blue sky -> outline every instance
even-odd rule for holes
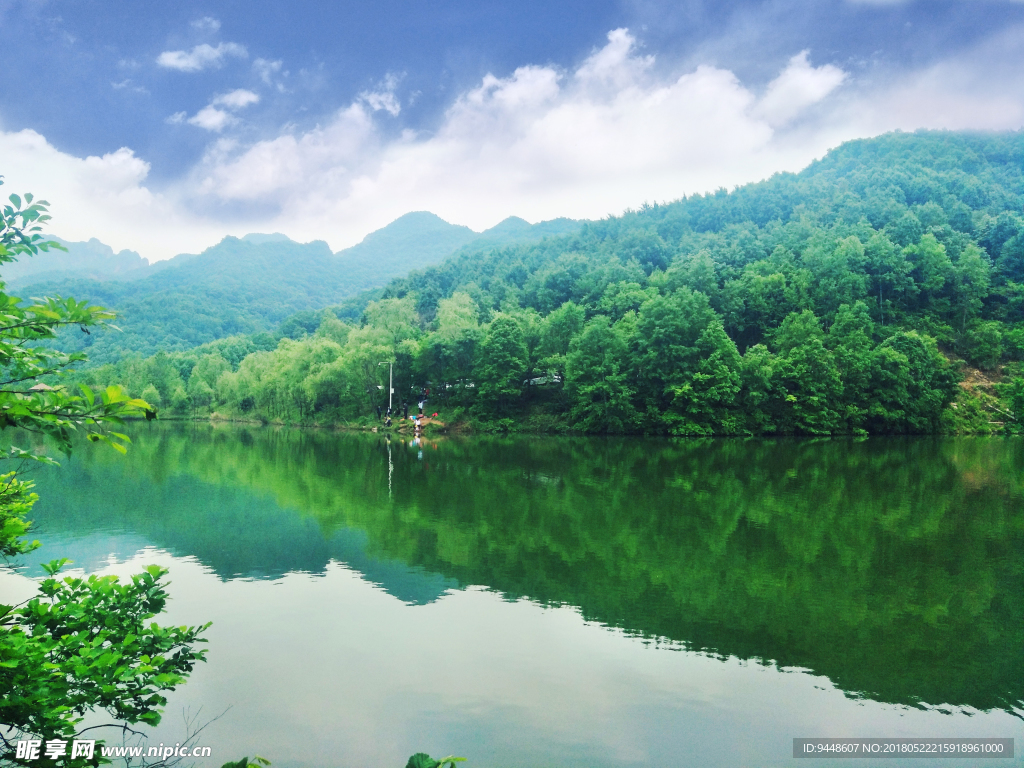
[[[280,230],[299,240],[325,239],[337,250],[410,210],[431,210],[450,221],[482,229],[514,214],[534,221],[558,216],[597,217],[643,203],[760,179],[778,170],[797,170],[842,140],[900,128],[1019,129],[1024,123],[1024,4],[997,0],[764,2],[563,1],[310,3],[224,2],[160,4],[125,0],[0,0],[0,38],[6,66],[0,93],[0,173],[7,177],[6,191],[32,191],[51,199],[55,233],[72,240],[96,236],[117,248],[131,247],[151,259],[203,248],[226,234]]]

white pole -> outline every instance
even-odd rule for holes
[[[389,410],[392,406],[393,388],[393,363],[389,363]]]

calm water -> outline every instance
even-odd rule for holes
[[[127,574],[153,561],[171,568],[171,622],[212,622],[208,659],[174,695],[152,742],[181,740],[183,709],[208,719],[230,708],[200,739],[215,750],[210,766],[247,754],[267,755],[277,766],[401,766],[414,751],[468,756],[468,766],[821,766],[830,762],[791,759],[793,737],[1016,737],[1016,760],[913,760],[909,767],[1024,764],[1024,441],[996,439],[706,441],[498,438],[446,440],[415,446],[373,435],[162,424],[138,428],[128,458],[87,445],[59,469],[37,469],[36,535],[44,545],[15,572],[0,573],[0,589],[7,598],[30,594],[40,561],[65,556],[86,572]],[[905,764],[837,759],[839,766]]]

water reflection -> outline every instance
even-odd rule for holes
[[[99,565],[114,551],[128,557],[142,542],[201,560],[222,578],[277,578],[292,572],[323,573],[332,560],[346,564],[406,603],[427,604],[451,589],[480,584],[511,600],[523,597],[545,604],[577,606],[585,618],[644,637],[724,657],[770,661],[823,674],[849,694],[891,703],[1020,710],[1024,691],[1024,443],[990,439],[704,441],[478,438],[409,444],[374,435],[163,424],[140,428],[128,459],[86,447],[58,471],[39,472],[39,538],[49,540],[41,559],[56,556],[53,541],[81,563]]]

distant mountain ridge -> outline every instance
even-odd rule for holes
[[[488,250],[515,242],[536,242],[547,236],[576,231],[582,223],[564,219],[532,225],[513,216],[482,233],[448,222],[429,212],[411,212],[367,236],[361,243],[334,254],[323,240],[300,244],[279,233],[252,233],[240,238],[230,236],[199,254],[184,254],[152,264],[133,251],[116,252],[96,239],[83,243],[61,242],[69,252],[54,251],[4,267],[0,275],[16,295],[70,295],[117,310],[120,333],[113,331],[85,335],[74,330],[63,333],[59,345],[67,351],[87,351],[93,364],[112,363],[133,352],[146,356],[161,350],[180,351],[235,334],[273,331],[284,318],[298,311],[324,308],[413,271],[436,264],[466,246]]]
[[[86,242],[72,243],[56,237],[50,237],[68,249],[68,253],[54,250],[31,257],[24,257],[19,261],[3,266],[3,280],[12,287],[40,282],[71,278],[80,278],[104,280],[113,279],[129,279],[140,274],[150,266],[149,262],[134,251],[125,250],[115,253],[111,247],[94,238]]]

